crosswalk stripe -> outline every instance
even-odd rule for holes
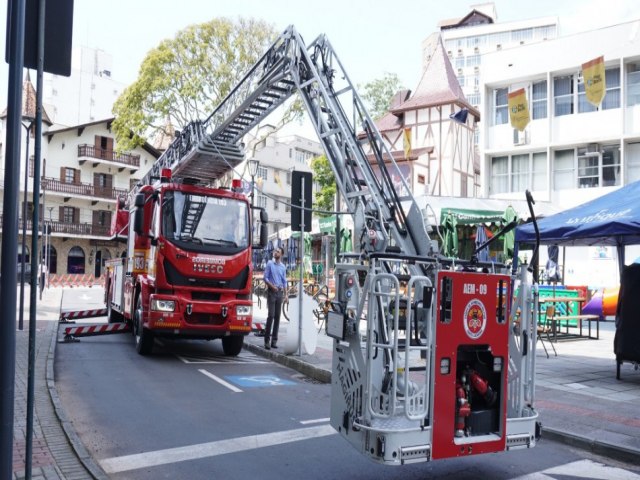
[[[205,458],[288,443],[336,434],[337,432],[329,425],[318,426],[235,438],[188,446],[167,449],[105,459],[99,462],[104,471],[108,474],[113,474],[137,469],[153,467],[178,462]]]

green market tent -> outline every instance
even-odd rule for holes
[[[443,239],[442,253],[446,256],[451,257],[456,257],[461,253],[459,250],[459,242],[458,227],[492,223],[503,226],[513,220],[517,220],[518,216],[514,208],[509,205],[505,211],[493,210],[470,209],[454,208],[442,208],[440,214],[440,229]],[[504,248],[503,252],[507,258],[513,254],[514,244],[514,235],[513,231],[504,236]]]

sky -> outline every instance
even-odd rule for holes
[[[251,17],[263,19],[281,31],[292,23],[308,43],[320,34],[326,34],[350,77],[356,85],[380,78],[387,72],[397,74],[405,88],[414,89],[420,80],[421,64],[421,42],[436,29],[440,20],[465,16],[479,2],[460,0],[321,0],[316,2],[299,0],[111,0],[104,2],[93,0],[74,0],[73,45],[102,49],[113,56],[112,78],[128,85],[136,79],[139,66],[148,51],[186,26],[219,17]],[[499,23],[548,16],[558,16],[563,35],[640,18],[640,9],[636,0],[538,0],[525,2],[520,0],[495,0]],[[0,109],[6,105],[8,76],[8,65],[3,61],[0,67]],[[6,24],[0,21],[0,39],[5,50]],[[6,18],[7,0],[0,0],[0,10]]]

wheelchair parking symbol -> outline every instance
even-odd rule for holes
[[[296,383],[292,381],[279,378],[280,377],[269,375],[257,375],[255,376],[225,376],[226,379],[239,386],[244,387],[271,387],[278,386],[295,385]]]

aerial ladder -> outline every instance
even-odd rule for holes
[[[235,167],[243,160],[243,137],[296,93],[301,97],[330,163],[347,212],[353,215],[357,254],[345,254],[336,266],[336,296],[327,317],[327,333],[334,338],[332,382],[331,425],[356,448],[377,462],[395,465],[535,446],[541,430],[533,403],[537,309],[537,289],[529,283],[525,268],[511,272],[503,265],[444,258],[427,233],[424,217],[386,145],[327,38],[322,35],[307,45],[292,25],[286,29],[207,119],[189,124],[147,175],[158,176],[163,168],[172,168],[173,175],[208,182],[213,170],[223,172]]]

